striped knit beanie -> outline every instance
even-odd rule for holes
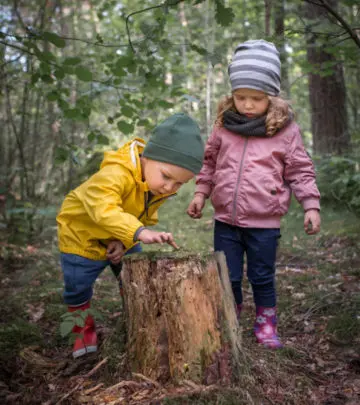
[[[274,44],[261,39],[262,40],[250,40],[238,45],[236,49],[231,63],[228,68],[232,90],[233,91],[240,88],[248,88],[262,91],[271,96],[278,96],[280,91],[280,86],[281,64],[278,52]]]

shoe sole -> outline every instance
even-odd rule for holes
[[[73,354],[73,358],[77,358],[82,356],[88,353],[93,353],[97,351],[97,346],[88,346],[85,348],[83,348],[76,351],[71,354]]]

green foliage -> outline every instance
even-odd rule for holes
[[[70,336],[68,337],[73,341],[74,335],[72,332],[74,326],[84,327],[86,319],[88,315],[92,316],[96,319],[104,320],[101,313],[93,308],[89,308],[85,310],[77,310],[73,312],[68,312],[61,315],[62,320],[60,324],[60,333],[62,337]]]
[[[42,233],[46,228],[48,222],[52,222],[56,212],[56,207],[52,206],[38,205],[34,202],[18,200],[9,194],[7,197],[4,215],[2,220],[0,223],[5,231],[10,242],[21,243],[32,243],[34,238],[40,238]]]
[[[318,181],[323,203],[329,203],[335,206],[348,208],[358,216],[360,216],[360,167],[358,159],[351,157],[341,157],[334,156],[321,159],[318,165]]]
[[[42,34],[43,39],[50,42],[54,45],[59,48],[64,48],[66,45],[66,43],[64,39],[59,36],[55,33],[51,32],[43,32],[43,36]]]
[[[228,26],[233,22],[235,15],[233,10],[229,7],[225,7],[224,2],[223,0],[215,0],[216,9],[215,18],[218,24],[219,24],[224,27]]]
[[[0,362],[5,361],[16,356],[21,348],[31,345],[39,344],[42,342],[41,333],[39,327],[26,321],[23,319],[15,318],[17,319],[12,319],[12,323],[0,325]]]

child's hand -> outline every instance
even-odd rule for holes
[[[202,194],[196,194],[195,196],[189,205],[188,209],[187,210],[187,214],[191,217],[195,219],[203,217],[202,216],[202,209],[204,208],[205,202],[205,196]]]
[[[320,231],[320,227],[321,221],[319,211],[316,209],[311,209],[305,212],[304,221],[304,227],[305,231],[308,235],[312,235],[317,233]]]
[[[119,264],[125,252],[125,248],[122,242],[118,240],[113,240],[112,242],[111,240],[107,247],[107,257],[111,262],[113,264]]]
[[[148,229],[143,229],[139,234],[137,238],[139,238],[137,239],[145,244],[161,243],[159,244],[167,243],[176,249],[180,249],[179,248],[175,242],[171,233],[163,232],[152,231]]]

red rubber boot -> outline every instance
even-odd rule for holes
[[[78,335],[74,343],[73,350],[73,357],[76,358],[84,355],[87,353],[97,352],[97,337],[95,329],[95,323],[93,317],[89,314],[86,319],[83,327],[75,325],[73,328],[72,332]],[[90,307],[90,302],[86,302],[80,306],[69,306],[68,309],[69,312],[74,312],[80,310],[84,311]]]

